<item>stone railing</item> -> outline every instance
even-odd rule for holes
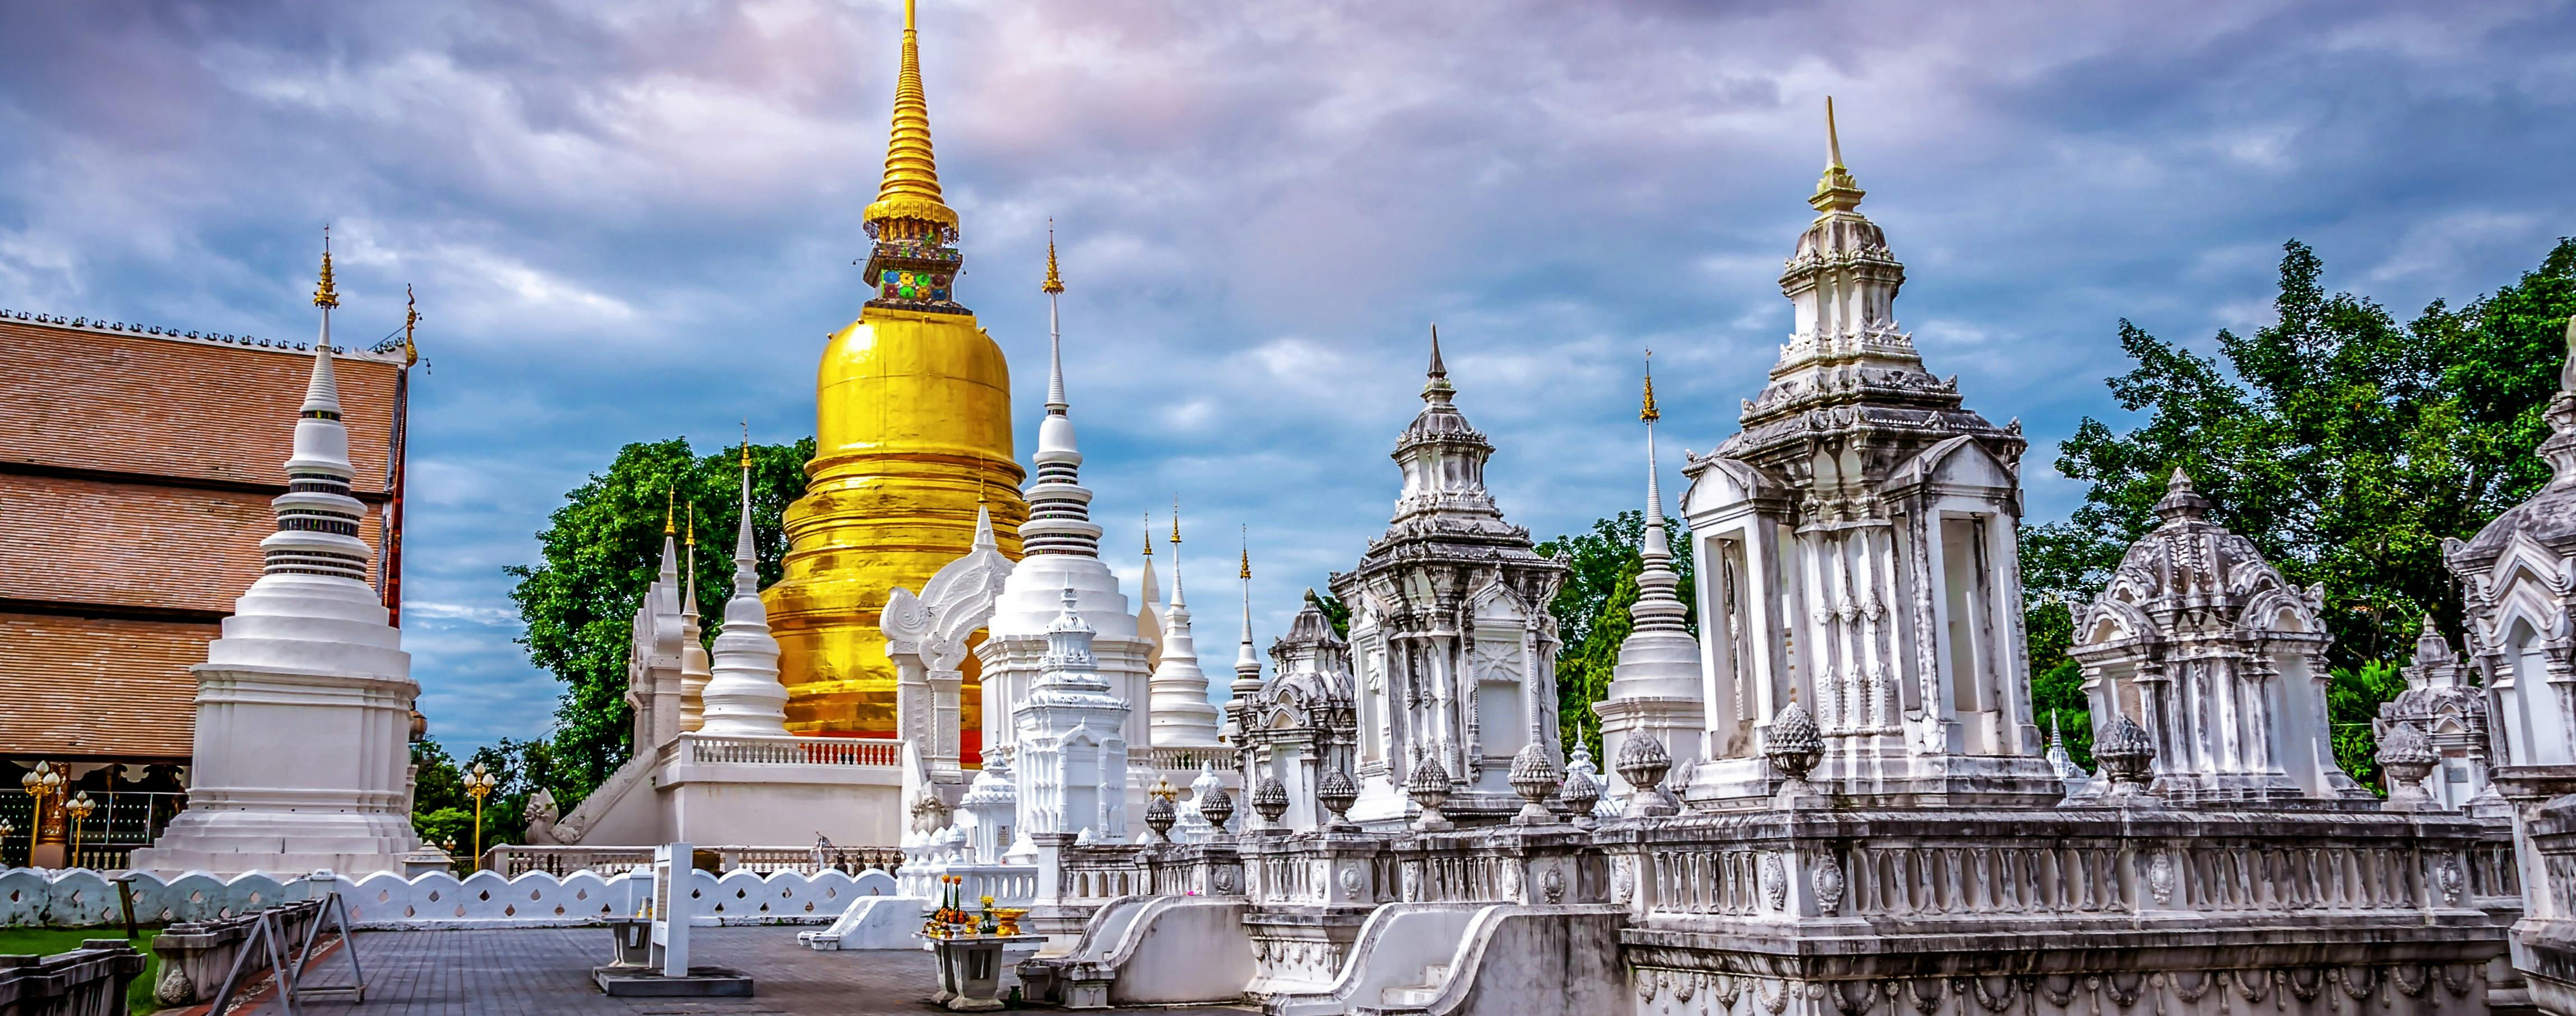
[[[960,862],[924,862],[905,865],[896,872],[901,895],[922,899],[937,899],[942,891],[938,879],[942,876],[961,877],[960,898],[971,906],[983,897],[991,896],[999,907],[1026,907],[1035,898],[1038,874],[1035,865],[983,864]]]
[[[835,847],[825,852],[819,864],[813,847],[720,845],[695,847],[701,858],[712,857],[718,873],[747,869],[758,873],[789,872],[808,874],[831,870],[853,875],[872,869],[892,871],[903,862],[900,849],[887,847]],[[537,846],[502,844],[487,849],[483,867],[511,878],[530,872],[544,872],[562,877],[589,870],[606,876],[651,868],[651,847]]]
[[[475,928],[583,926],[638,913],[650,886],[649,872],[551,874],[537,870],[509,878],[488,870],[460,878],[442,871],[408,878],[389,872],[332,878],[357,928]],[[690,871],[693,915],[726,924],[820,923],[838,916],[855,898],[896,895],[896,878],[884,870],[763,873],[744,868],[722,872]],[[165,883],[147,874],[129,876],[139,923],[205,922],[233,917],[269,906],[320,895],[325,879],[280,879],[253,872],[224,880],[198,872]],[[97,927],[123,923],[116,886],[95,872],[12,869],[0,874],[0,926]]]
[[[900,765],[901,741],[879,738],[775,737],[728,737],[686,732],[675,738],[665,750],[675,751],[680,761],[692,764],[816,765],[892,768]]]
[[[1060,854],[1059,884],[1063,899],[1096,904],[1122,896],[1147,893],[1151,880],[1143,849],[1134,845],[1101,844],[1069,847]]]
[[[2064,812],[2008,816],[1963,812],[1901,815],[1747,813],[1610,825],[1601,832],[1611,857],[1611,896],[1649,924],[1717,919],[1773,921],[1842,916],[1960,927],[2002,918],[2065,919],[2156,914],[2254,920],[2303,911],[2418,916],[2430,911],[2513,905],[2500,890],[2514,884],[2510,851],[2476,822],[2446,817],[2403,821],[2377,814]],[[1499,868],[1462,859],[1425,866],[1425,900],[1494,892]]]
[[[124,1013],[128,986],[145,968],[146,958],[123,939],[94,939],[85,941],[81,948],[49,957],[0,954],[0,1014],[86,1016]]]
[[[1195,773],[1201,769],[1203,763],[1212,763],[1218,772],[1227,773],[1236,768],[1235,750],[1222,746],[1190,747],[1162,746],[1148,748],[1141,759],[1131,758],[1131,765],[1140,764],[1159,773]],[[1176,785],[1187,786],[1187,779],[1174,779]]]

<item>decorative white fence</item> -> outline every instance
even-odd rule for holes
[[[587,925],[608,917],[636,914],[650,889],[650,873],[525,873],[511,879],[486,870],[460,878],[442,872],[407,878],[392,872],[330,877],[349,908],[351,922],[361,928],[539,927]],[[720,874],[692,870],[689,889],[695,919],[723,924],[826,923],[857,899],[896,894],[895,877],[878,869],[857,874],[735,871]],[[193,872],[165,883],[145,873],[128,876],[136,921],[150,923],[214,920],[321,893],[324,880],[249,873],[226,879]],[[0,871],[0,926],[90,927],[122,923],[123,915],[117,884],[99,873],[85,869]]]
[[[674,740],[685,762],[697,764],[802,764],[894,768],[900,765],[901,742],[890,739],[872,738],[780,737],[731,737],[684,733]]]

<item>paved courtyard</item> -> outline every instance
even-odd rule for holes
[[[937,989],[932,956],[919,950],[816,952],[798,944],[792,927],[696,928],[691,937],[694,962],[744,970],[755,978],[755,998],[710,1000],[609,998],[593,987],[589,969],[606,961],[610,939],[605,929],[538,929],[360,933],[354,937],[367,976],[368,996],[363,1007],[321,998],[298,1006],[300,1012],[362,1016],[519,1016],[523,1014],[911,1014],[941,1011],[926,1001]],[[334,954],[311,983],[347,984],[347,964]],[[1157,1013],[1240,1013],[1257,1009],[1223,1008],[1150,1010]],[[255,1012],[269,1014],[284,1011],[273,1000]]]

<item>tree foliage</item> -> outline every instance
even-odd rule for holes
[[[465,775],[478,763],[495,778],[495,786],[483,802],[483,845],[522,841],[526,824],[527,801],[536,790],[557,783],[552,744],[546,741],[520,741],[504,738],[496,745],[481,746],[460,765],[436,739],[425,739],[412,745],[412,760],[416,766],[413,820],[415,830],[426,843],[455,844],[454,855],[462,862],[471,851],[475,802],[465,789]]]
[[[607,469],[570,492],[540,533],[541,563],[504,569],[518,581],[512,593],[526,628],[522,640],[533,662],[566,685],[557,710],[544,783],[568,811],[626,760],[632,750],[631,711],[623,700],[633,615],[657,572],[667,512],[685,529],[694,508],[699,544],[696,572],[706,635],[710,642],[721,626],[723,602],[732,592],[742,452],[732,445],[700,457],[684,438],[625,445]],[[786,542],[780,524],[782,512],[805,488],[804,466],[816,447],[810,437],[789,445],[750,445],[753,518],[758,580],[763,587],[778,579]]]
[[[1571,570],[1549,609],[1557,621],[1562,645],[1556,670],[1561,737],[1569,752],[1578,739],[1600,754],[1599,722],[1590,706],[1606,696],[1621,644],[1634,627],[1629,613],[1638,595],[1636,576],[1641,571],[1645,517],[1642,510],[1629,510],[1595,521],[1588,532],[1541,542],[1536,549],[1541,555],[1567,554]],[[1671,567],[1680,575],[1678,595],[1689,609],[1686,624],[1697,633],[1694,561],[1687,527],[1677,520],[1666,519],[1668,541],[1675,551]]]
[[[2088,417],[2062,446],[2057,469],[2091,488],[2068,522],[2026,527],[2021,535],[2033,684],[2065,667],[2072,609],[2100,591],[2125,549],[2155,524],[2151,510],[2175,467],[2183,468],[2213,505],[2210,518],[2248,539],[2294,584],[2323,587],[2334,686],[2337,750],[2358,779],[2371,749],[2367,721],[2401,683],[2388,667],[2404,659],[2428,611],[2456,632],[2461,601],[2439,555],[2445,537],[2466,538],[2547,480],[2547,468],[2532,452],[2547,430],[2539,418],[2566,355],[2564,325],[2576,305],[2576,241],[2561,240],[2535,272],[2456,310],[2437,300],[2406,324],[2366,297],[2327,292],[2322,261],[2302,243],[2284,245],[2274,323],[2244,337],[2222,329],[2210,358],[2121,321],[2117,338],[2134,367],[2107,382],[2120,407],[2144,418],[2124,433]]]

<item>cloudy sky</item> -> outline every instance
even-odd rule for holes
[[[1230,530],[1250,524],[1264,631],[1385,524],[1397,476],[1385,453],[1415,407],[1427,323],[1439,322],[1463,409],[1501,446],[1490,473],[1510,515],[1549,536],[1642,499],[1634,388],[1642,349],[1656,349],[1668,468],[1729,434],[1790,326],[1775,280],[1822,162],[1824,96],[1837,97],[1845,155],[1911,278],[1897,309],[1935,373],[1958,373],[1971,406],[2029,428],[2031,517],[2060,519],[2082,494],[2048,466],[2081,416],[2116,416],[2100,380],[2119,371],[2116,319],[2189,340],[2264,323],[2279,244],[2293,236],[2319,248],[2333,284],[2405,311],[2508,282],[2576,226],[2576,9],[2558,3],[1688,3],[923,0],[925,74],[943,180],[964,221],[962,297],[1013,357],[1024,451],[1043,395],[1044,310],[1036,288],[1050,216],[1063,242],[1069,387],[1117,567],[1133,577],[1139,515],[1179,495],[1203,537],[1189,573],[1201,590],[1230,584]],[[543,517],[623,443],[681,435],[718,445],[744,416],[764,442],[812,433],[812,376],[823,338],[860,308],[861,211],[879,180],[901,12],[896,0],[0,4],[0,307],[300,338],[320,225],[336,224],[346,331],[373,337],[398,323],[404,283],[419,288],[430,371],[416,386],[406,634],[435,731],[454,743],[542,733],[557,689],[519,653],[502,567],[531,560]]]

